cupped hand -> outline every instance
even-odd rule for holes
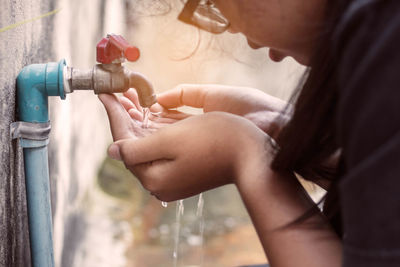
[[[173,113],[178,118],[178,112],[174,111],[166,111],[164,108],[157,104],[153,105],[150,109],[151,110],[147,127],[143,127],[143,110],[139,103],[137,94],[134,89],[130,89],[120,96],[109,94],[100,94],[99,98],[105,106],[109,120],[111,130],[114,142],[115,141],[128,138],[137,138],[145,136],[153,132],[157,129],[174,122],[178,119],[175,118],[164,118],[163,114]],[[186,115],[182,114],[181,116],[183,119]]]
[[[213,112],[202,115],[193,116],[160,129],[150,135],[137,139],[130,138],[116,142],[109,147],[109,155],[114,158],[123,160],[127,168],[141,181],[142,185],[160,200],[167,201],[182,199],[219,186],[230,183],[236,183],[243,172],[250,176],[252,171],[258,171],[266,166],[265,155],[266,145],[268,136],[248,120],[231,114],[219,112]]]
[[[182,84],[173,89],[158,95],[157,98],[159,104],[167,109],[176,108],[182,106],[189,106],[197,108],[202,108],[204,112],[221,111],[239,115],[251,121],[266,133],[271,134],[275,130],[279,131],[288,118],[282,114],[288,103],[254,88],[225,86],[209,84]],[[165,115],[168,117],[178,119],[182,117],[182,113],[172,114]]]

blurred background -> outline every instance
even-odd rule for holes
[[[219,267],[263,263],[267,261],[248,215],[234,186],[227,186],[204,193],[204,208],[201,216],[197,215],[198,196],[184,200],[184,211],[180,219],[180,231],[177,237],[176,203],[170,203],[164,208],[157,199],[149,195],[120,162],[113,161],[106,156],[107,147],[112,141],[105,112],[97,97],[91,92],[78,92],[68,95],[65,101],[52,97],[50,105],[52,128],[49,152],[54,232],[55,265],[64,267],[139,266],[174,266],[173,252],[179,236],[176,266],[196,266]],[[95,63],[95,50],[97,42],[108,33],[122,34],[131,44],[136,46],[142,51],[139,61],[128,64],[131,69],[143,73],[153,84],[157,92],[168,90],[181,83],[213,83],[253,87],[275,96],[287,100],[304,70],[290,58],[275,64],[268,59],[267,49],[251,50],[243,36],[236,34],[211,35],[179,22],[176,18],[183,5],[180,0],[60,0],[9,1],[1,0],[0,9],[0,28],[29,19],[59,8],[58,12],[53,15],[27,23],[0,33],[0,56],[1,84],[6,88],[13,88],[13,80],[24,65],[66,59],[68,65],[82,69],[92,67]],[[2,101],[2,111],[6,106]]]

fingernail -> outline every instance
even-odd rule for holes
[[[118,145],[114,144],[112,144],[108,149],[108,154],[110,158],[117,160],[121,160],[120,150]]]
[[[104,104],[104,94],[99,94],[97,95],[100,101]]]

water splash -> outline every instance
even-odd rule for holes
[[[149,121],[150,109],[148,108],[143,108],[143,117],[142,128],[148,128],[149,126]]]

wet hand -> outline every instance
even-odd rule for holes
[[[169,201],[185,198],[228,183],[236,183],[241,173],[248,171],[247,175],[251,175],[251,170],[261,170],[265,164],[265,146],[268,136],[249,121],[238,116],[220,112],[214,112],[196,116],[185,119],[158,130],[151,135],[138,139],[128,139],[119,141],[110,146],[109,153],[111,157],[123,160],[127,168],[141,181],[142,185],[160,200]]]
[[[143,126],[143,110],[139,103],[137,94],[134,89],[130,89],[120,97],[110,94],[100,94],[99,98],[105,107],[108,115],[112,134],[114,141],[129,138],[137,138],[145,136],[153,132],[157,129],[176,121],[176,119],[168,118],[163,118],[162,115],[150,115],[148,125],[145,129]],[[152,106],[150,110],[153,114],[157,114],[161,112],[166,113],[161,106],[156,104]]]
[[[148,127],[150,128],[157,129],[185,118],[189,116],[189,115],[173,110],[168,110],[161,106],[161,105],[157,103],[150,107],[149,119],[149,123]],[[139,121],[143,121],[143,117],[144,109],[140,105],[138,98],[137,92],[133,89],[129,89],[127,92],[123,93],[123,95],[118,98],[120,102],[132,119]]]
[[[269,134],[277,128],[278,132],[282,125],[276,125],[280,122],[284,123],[288,119],[281,115],[281,113],[287,105],[286,102],[253,88],[235,87],[207,84],[208,85],[183,84],[171,90],[158,95],[157,99],[159,104],[167,109],[176,108],[182,106],[189,106],[197,108],[202,108],[204,112],[221,111],[239,115],[251,121],[265,132]],[[180,112],[176,115],[172,113],[165,116],[172,118],[179,119],[183,116]],[[275,120],[280,116],[281,120]]]

